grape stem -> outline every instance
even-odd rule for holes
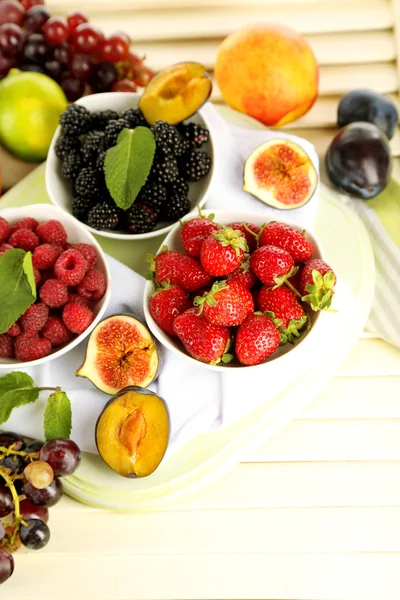
[[[5,470],[0,467],[0,475],[4,480],[11,493],[14,505],[15,522],[13,532],[10,538],[10,546],[14,543],[16,536],[17,535],[21,524],[26,525],[26,522],[22,519],[20,511],[20,503],[19,496],[15,487],[14,482],[11,476],[7,474]]]
[[[27,452],[14,450],[13,451],[12,447],[8,447],[0,446],[0,457],[3,458],[6,456],[10,455],[14,455],[19,456],[28,457],[34,460],[38,458],[39,458],[39,452],[25,453]]]

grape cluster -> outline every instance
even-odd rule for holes
[[[29,549],[37,550],[43,548],[50,540],[50,530],[48,526],[49,508],[57,503],[62,498],[63,488],[60,477],[72,474],[80,464],[81,454],[79,448],[72,440],[61,438],[54,439],[44,443],[36,441],[27,444],[20,435],[10,432],[0,432],[0,481],[4,480],[0,484],[0,584],[5,582],[12,575],[14,568],[14,560],[12,554],[22,545]]]
[[[63,89],[69,101],[75,101],[85,93],[88,89],[94,93],[110,91],[136,91],[137,87],[145,87],[154,74],[143,62],[139,56],[130,51],[130,41],[128,36],[120,31],[105,37],[101,30],[89,23],[87,17],[79,11],[70,13],[67,18],[52,16],[42,0],[1,0],[0,5],[0,79],[7,75],[11,68],[16,67],[24,71],[33,71],[46,74],[58,82]]]

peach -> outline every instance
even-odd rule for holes
[[[293,121],[307,112],[315,101],[318,91],[318,66],[314,55],[308,43],[302,35],[286,27],[274,23],[244,28],[230,35],[222,43],[218,52],[215,69],[215,76],[225,102],[235,109],[251,116],[269,126],[280,126]]]

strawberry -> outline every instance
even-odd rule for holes
[[[217,224],[212,221],[213,215],[207,217],[203,217],[200,210],[200,216],[184,223],[182,227],[181,234],[182,243],[185,251],[189,256],[195,257],[199,257],[201,247],[205,239],[212,233],[218,231],[219,227]]]
[[[151,263],[150,269],[155,274],[150,273],[149,277],[154,277],[155,281],[159,283],[167,281],[172,285],[175,284],[182,288],[185,292],[192,292],[204,287],[209,286],[212,282],[210,275],[206,273],[197,259],[185,255],[177,251],[170,251],[165,248],[157,256],[148,255],[147,260]]]
[[[240,284],[249,289],[253,288],[257,282],[257,278],[255,274],[251,271],[250,266],[249,260],[247,257],[233,272],[228,275],[227,280],[230,281],[235,281]]]
[[[286,250],[292,257],[295,263],[303,263],[310,259],[311,259],[313,250],[312,244],[305,238],[303,234],[286,223],[278,222],[271,222],[263,226],[259,236],[259,246],[272,245]]]
[[[214,283],[210,292],[206,293],[202,296],[197,296],[194,300],[193,304],[199,307],[198,315],[202,313],[211,323],[218,325],[223,325],[228,327],[240,325],[246,318],[250,314],[254,313],[254,303],[251,293],[244,287],[234,281],[220,281]]]
[[[212,324],[202,315],[198,315],[198,309],[195,307],[187,310],[183,313],[175,318],[173,326],[175,333],[182,342],[187,352],[194,358],[199,361],[211,364],[219,364],[221,361],[225,363],[232,359],[232,355],[227,354],[230,343],[230,333],[227,327]]]
[[[154,320],[162,330],[172,336],[176,337],[173,327],[173,321],[178,315],[189,309],[191,305],[187,295],[178,285],[171,285],[167,282],[163,282],[162,286],[155,290],[150,299],[149,304],[149,310]]]
[[[260,289],[257,301],[258,309],[264,313],[269,313],[271,317],[280,321],[278,328],[281,334],[281,343],[289,342],[293,344],[293,338],[300,336],[299,330],[304,327],[307,321],[307,317],[302,307],[293,291],[284,286],[270,289],[264,286]]]
[[[268,245],[257,248],[250,257],[250,266],[252,270],[262,282],[268,287],[279,286],[295,273],[294,260],[286,250]]]
[[[257,235],[259,234],[260,228],[252,223],[242,222],[236,222],[226,225],[234,230],[238,230],[241,231],[245,238],[248,245],[249,251],[251,253],[256,249],[257,245]]]
[[[268,316],[259,313],[255,313],[247,318],[240,326],[237,332],[235,344],[236,356],[241,363],[247,365],[255,365],[261,363],[274,353],[280,344],[281,338],[279,331]]]
[[[302,300],[308,303],[314,311],[325,310],[330,307],[334,293],[334,287],[336,283],[336,275],[328,264],[321,259],[313,259],[305,263],[301,273],[299,290],[302,296]]]
[[[219,231],[212,234],[202,243],[200,254],[200,260],[205,271],[210,274],[217,277],[227,275],[235,270],[243,261],[245,252],[248,252],[248,246],[245,238],[239,230],[234,230],[229,227],[222,227]]]

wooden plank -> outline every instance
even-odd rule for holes
[[[320,65],[327,65],[348,64],[351,56],[351,63],[368,63],[394,61],[396,56],[394,33],[390,30],[361,32],[309,35],[307,38],[316,55],[317,60]],[[188,60],[194,60],[202,63],[209,69],[213,69],[219,46],[222,39],[201,40],[201,39],[166,41],[151,40],[137,43],[134,36],[133,51],[147,56],[149,65],[155,70],[159,70],[170,64],[181,61],[183,56]]]
[[[181,600],[202,600],[209,598],[224,600],[228,598],[260,600],[274,599],[287,600],[342,600],[351,598],[357,600],[394,600],[400,597],[400,553],[381,554],[375,553],[315,554],[264,554],[244,553],[224,555],[214,553],[206,555],[153,555],[133,556],[129,554],[82,557],[49,556],[42,552],[19,553],[15,571],[6,588],[7,600],[72,600],[141,600],[146,599]],[[77,547],[84,532],[76,531]]]
[[[96,3],[91,12],[91,21],[106,33],[120,29],[122,23],[126,32],[130,34],[134,42],[156,40],[221,37],[244,26],[264,21],[281,22],[305,34],[379,30],[390,29],[393,24],[393,14],[389,2],[372,1],[367,3],[361,2],[346,2],[315,4],[307,3],[291,5],[251,7],[233,7],[228,11],[224,8],[211,7],[205,10],[200,7],[192,8],[180,8],[175,10],[163,9],[158,10],[156,20],[152,10],[133,11],[116,3],[110,8],[108,4]],[[58,7],[60,15],[70,11],[73,6]],[[89,4],[79,5],[79,9],[89,8]],[[311,10],[314,18],[309,16]]]

